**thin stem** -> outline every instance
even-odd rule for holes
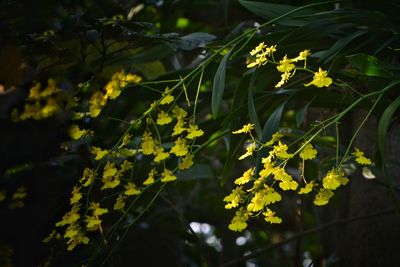
[[[204,72],[204,67],[203,69],[202,67],[201,72],[197,88],[195,99],[193,111],[193,123],[195,123],[196,116],[196,112],[197,108],[198,100],[200,90],[203,76]]]
[[[362,121],[356,130],[349,143],[345,153],[340,162],[338,166],[339,167],[342,165],[348,154],[353,143],[359,132],[368,119],[372,113],[372,112],[376,106],[379,102],[383,94],[380,94],[377,99],[374,103],[372,107]]]
[[[336,134],[336,168],[338,168],[338,164],[339,152],[339,130],[338,123],[335,124]]]

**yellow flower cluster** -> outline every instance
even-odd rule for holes
[[[94,93],[90,99],[89,105],[90,117],[97,117],[100,113],[102,109],[107,103],[109,99],[113,99],[117,98],[125,87],[138,83],[142,81],[141,77],[135,74],[129,74],[131,73],[126,74],[123,70],[114,74],[109,82],[105,86],[103,91],[98,91]]]
[[[297,69],[311,71],[306,68],[306,62],[311,52],[308,50],[301,51],[295,58],[289,58],[286,54],[282,59],[277,62],[275,60],[273,54],[276,50],[276,45],[270,46],[269,47],[262,42],[250,52],[251,58],[247,64],[247,68],[259,67],[268,63],[275,64],[277,69],[281,74],[281,80],[274,87],[279,88],[286,84],[290,78],[294,76]],[[304,85],[306,86],[313,85],[320,88],[323,87],[328,87],[332,83],[332,79],[327,76],[327,71],[323,71],[320,67],[318,72],[313,72],[314,76],[312,81]],[[301,68],[293,64],[301,61],[305,62]]]
[[[194,139],[203,135],[204,133],[201,129],[188,118],[188,113],[181,107],[175,105],[168,110],[158,110],[157,119],[155,123],[150,119],[147,123],[153,123],[154,127],[172,124],[176,119],[176,122],[172,129],[171,137],[177,136],[175,140],[173,140],[173,145],[169,151],[162,145],[160,137],[155,138],[150,130],[149,124],[141,139],[141,151],[143,155],[154,156],[153,161],[157,166],[164,162],[162,171],[160,173],[160,182],[167,182],[176,180],[176,177],[171,170],[167,169],[165,166],[166,161],[172,159],[170,155],[175,155],[178,159],[179,165],[176,167],[180,170],[184,170],[190,168],[193,164],[193,160],[194,156],[192,152],[193,143]],[[165,106],[173,102],[175,99],[173,95],[168,93],[168,88],[167,88],[159,101],[160,106]],[[158,173],[156,169],[152,169],[149,174],[149,178],[144,181],[143,185],[149,185],[153,183]],[[155,105],[154,109],[158,109]]]
[[[39,82],[35,84],[30,88],[28,97],[26,99],[27,102],[24,107],[24,111],[20,114],[18,114],[18,110],[14,109],[12,112],[12,119],[15,121],[25,120],[29,119],[40,120],[48,118],[55,115],[61,111],[62,109],[64,98],[65,98],[63,92],[58,88],[55,80],[49,79],[46,87],[42,90],[42,86]]]
[[[81,244],[89,244],[89,239],[86,235],[86,233],[79,220],[81,216],[79,212],[80,210],[80,202],[78,201],[72,205],[71,210],[64,215],[60,221],[56,223],[56,227],[65,227],[65,231],[63,237],[68,240],[66,242],[68,246],[67,249],[72,250],[76,245]],[[80,194],[78,190],[75,187],[71,199],[77,198],[76,194]],[[72,204],[72,199],[71,202]]]
[[[253,138],[251,134],[254,125],[248,124],[233,133],[237,134],[242,133],[247,134],[251,137],[250,144],[246,149],[246,153],[238,158],[240,160],[252,155],[256,149],[266,149],[270,152],[261,160],[262,166],[256,174],[256,166],[252,167],[245,171],[241,177],[237,178],[234,182],[237,186],[224,199],[226,209],[237,209],[234,217],[229,225],[229,229],[236,231],[241,231],[247,227],[247,220],[252,217],[263,216],[266,222],[273,223],[281,223],[282,221],[271,208],[271,204],[281,201],[282,197],[279,190],[287,191],[288,190],[295,191],[299,194],[309,194],[319,183],[315,180],[307,183],[303,175],[303,170],[300,177],[295,177],[288,173],[285,167],[288,161],[293,159],[297,155],[302,163],[304,169],[304,161],[313,159],[317,156],[317,151],[309,141],[301,146],[296,152],[290,153],[287,146],[283,141],[283,135],[280,133],[275,133],[269,141],[263,144]],[[317,192],[314,199],[314,205],[325,205],[333,195],[333,191],[337,189],[339,186],[347,184],[348,180],[340,170],[336,169],[331,169],[321,180],[321,187]],[[299,188],[299,181],[304,180],[304,187]]]
[[[357,148],[355,148],[355,150],[352,154],[355,158],[356,162],[360,164],[361,165],[371,165],[371,163],[372,163],[370,159],[369,159],[364,156],[364,152],[361,151]]]
[[[56,223],[56,227],[62,228],[63,232],[58,230],[46,238],[46,242],[55,237],[64,237],[68,246],[68,250],[72,250],[77,244],[86,244],[90,241],[86,232],[98,230],[101,235],[108,230],[107,225],[103,224],[101,216],[111,211],[116,212],[125,212],[129,198],[140,195],[149,187],[157,182],[166,183],[177,179],[176,172],[190,168],[193,164],[195,139],[201,137],[204,133],[185,109],[177,105],[172,91],[167,88],[162,94],[160,99],[151,104],[151,112],[143,118],[148,125],[141,136],[139,148],[131,133],[126,132],[119,142],[111,150],[98,146],[91,146],[92,159],[96,162],[95,168],[85,168],[82,177],[72,191],[70,202],[71,208],[60,221]],[[90,101],[91,116],[95,118],[108,100],[118,97],[122,89],[129,84],[139,82],[141,78],[120,72],[113,76],[111,80],[105,87],[104,92],[96,92]],[[112,192],[114,201],[110,207],[106,208],[100,207],[100,203],[92,202],[89,206],[85,206],[86,198],[94,199],[90,192],[94,186],[105,192]],[[148,157],[150,160],[148,177],[139,177],[139,181],[136,181],[134,163],[138,161],[136,157]],[[69,132],[71,139],[76,140],[93,135],[92,131],[81,128],[74,123],[70,128]],[[153,121],[153,116],[158,119]]]
[[[67,240],[68,250],[72,250],[77,244],[88,244],[89,238],[86,236],[88,231],[94,231],[99,230],[101,234],[103,233],[102,220],[101,215],[108,213],[108,209],[100,207],[100,203],[91,202],[89,206],[86,210],[82,208],[83,193],[81,191],[87,187],[91,187],[97,178],[95,169],[85,168],[82,178],[79,180],[79,184],[73,187],[70,199],[71,209],[63,216],[62,220],[56,223],[56,227],[66,227],[62,236]],[[113,158],[114,161],[107,160],[103,168],[102,175],[99,177],[102,183],[101,190],[114,189],[122,185],[124,189],[116,198],[113,208],[115,210],[122,210],[125,205],[125,200],[130,196],[134,196],[140,194],[141,190],[131,181],[122,182],[122,178],[128,171],[132,170],[133,165],[130,161],[126,160],[117,163],[117,158]],[[50,237],[45,240],[50,241]],[[80,215],[84,213],[85,217]]]
[[[5,190],[0,190],[0,202],[2,202],[6,200],[7,199],[8,201],[8,205],[7,203],[8,208],[12,209],[19,208],[23,208],[24,206],[24,199],[26,198],[27,194],[27,188],[24,186],[19,186],[14,193],[11,194],[10,197],[7,198],[7,194]]]
[[[253,58],[254,59],[247,64],[247,68],[259,67],[266,64],[268,61],[268,57],[272,57],[274,52],[276,51],[276,45],[268,47],[262,42],[250,52],[250,54]]]

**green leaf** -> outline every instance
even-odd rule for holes
[[[303,107],[296,113],[296,127],[299,128],[303,122],[308,109],[310,105],[313,101],[316,98],[314,98],[311,100]]]
[[[271,114],[264,125],[261,141],[261,143],[265,143],[266,142],[271,138],[273,134],[279,130],[279,128],[281,121],[283,112],[286,105],[287,101],[285,101],[277,107]],[[262,149],[257,152],[255,167],[256,166],[256,172],[257,174],[259,170],[259,166],[261,162],[261,158],[263,157],[265,153],[265,149]]]
[[[264,126],[262,135],[261,142],[264,143],[270,139],[274,133],[278,131],[279,129],[280,124],[283,112],[287,101],[284,101],[269,117]]]
[[[155,79],[156,78],[166,73],[166,70],[164,66],[161,61],[155,61],[151,62],[141,63],[136,63],[132,64],[132,66],[139,70],[144,76],[147,80]]]
[[[219,110],[222,100],[225,87],[225,83],[226,65],[228,59],[231,51],[229,51],[223,58],[221,61],[216,73],[214,77],[214,80],[212,92],[212,101],[211,105],[213,117],[217,118]]]
[[[367,30],[359,30],[339,39],[327,50],[321,51],[314,54],[315,57],[319,57],[319,61],[324,61],[324,63],[330,61],[339,53],[349,44],[355,39],[360,36],[368,32]]]
[[[254,99],[254,92],[253,92],[255,88],[254,85],[257,75],[258,72],[254,72],[252,76],[248,90],[248,106],[249,116],[251,121],[255,126],[255,130],[258,137],[261,138],[262,134],[262,131],[260,123],[255,106]]]
[[[360,54],[351,55],[346,57],[346,58],[351,65],[359,70],[363,75],[367,76],[387,78],[394,76],[392,72],[388,70],[390,64],[381,61],[375,57],[365,54],[360,53]]]
[[[246,98],[246,91],[242,89],[248,87],[250,80],[250,75],[244,75],[239,82],[234,90],[233,105],[232,103],[230,114],[226,118],[229,122],[229,134],[226,138],[227,153],[222,174],[221,185],[225,184],[227,180],[232,169],[232,165],[236,162],[236,156],[242,147],[243,135],[233,135],[231,132],[238,129],[242,127],[244,118],[244,111],[245,109],[244,102]]]
[[[387,167],[385,160],[385,149],[388,129],[392,121],[392,117],[400,105],[400,95],[386,108],[379,120],[377,132],[377,143],[379,154],[379,161],[377,162],[388,185],[390,190],[392,201],[398,212],[400,212],[400,207],[395,194],[394,187],[394,182],[390,171]]]
[[[190,180],[207,179],[212,178],[214,175],[210,165],[206,164],[195,164],[189,169],[182,171],[177,174],[178,179],[185,180]]]
[[[107,64],[113,65],[126,64],[134,64],[152,62],[161,59],[174,53],[174,50],[168,46],[164,44],[160,44],[149,48],[145,48],[138,50],[133,53],[130,50],[129,54],[124,52],[119,53],[114,56],[108,60],[107,59]]]
[[[258,16],[268,20],[274,19],[287,13],[293,11],[299,7],[288,5],[267,3],[252,1],[239,0],[239,3],[251,12]],[[308,20],[299,18],[295,19],[295,17],[310,15],[317,12],[315,10],[307,9],[301,9],[299,11],[289,15],[277,21],[277,23],[284,25],[291,26],[301,26],[308,22]]]
[[[386,108],[380,119],[378,124],[377,135],[377,141],[378,149],[380,152],[381,157],[383,160],[384,155],[386,140],[387,136],[388,128],[392,120],[392,118],[397,109],[399,108],[400,104],[400,96],[399,96]]]
[[[213,35],[208,33],[200,32],[195,32],[181,37],[177,39],[169,40],[167,41],[176,49],[181,49],[186,51],[190,51],[197,48],[201,47],[205,47],[206,44],[216,39],[216,36]]]

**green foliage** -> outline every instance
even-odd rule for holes
[[[393,155],[387,149],[388,137],[398,120],[399,97],[398,28],[397,4],[376,5],[371,1],[308,1],[301,7],[297,1],[147,1],[62,1],[54,2],[8,1],[0,4],[2,19],[0,57],[4,67],[0,67],[0,115],[6,127],[2,128],[2,154],[8,156],[0,164],[0,208],[8,219],[1,227],[12,236],[24,228],[20,221],[28,221],[33,214],[41,214],[39,236],[31,237],[25,229],[17,243],[25,242],[35,248],[36,258],[26,251],[18,251],[8,237],[0,240],[0,255],[7,255],[6,263],[20,255],[25,255],[22,265],[34,260],[36,265],[54,266],[129,266],[133,264],[152,266],[214,266],[253,259],[257,266],[289,266],[294,257],[299,263],[307,251],[315,267],[333,259],[335,253],[318,235],[320,210],[338,209],[344,206],[345,192],[336,188],[352,180],[354,171],[372,163],[369,169],[378,182],[389,188],[396,208],[396,183],[391,172]],[[355,148],[369,122],[377,120],[376,146]],[[281,249],[297,232],[304,247],[302,251],[291,245]],[[258,248],[268,248],[268,257],[258,257]],[[354,126],[349,127],[348,120],[359,113]],[[224,209],[224,204],[237,210],[233,212]],[[46,246],[40,242],[49,235]],[[315,208],[312,203],[329,207]]]

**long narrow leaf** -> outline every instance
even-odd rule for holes
[[[399,96],[386,108],[379,121],[377,132],[377,142],[379,153],[380,151],[381,158],[383,158],[385,153],[385,148],[388,129],[394,114],[399,107],[400,105],[400,96]]]
[[[254,85],[257,75],[258,72],[254,72],[252,76],[248,90],[248,108],[249,116],[251,121],[255,126],[256,133],[259,138],[261,138],[262,134],[262,131],[259,119],[257,113],[254,101]]]
[[[220,107],[222,100],[225,87],[225,83],[226,65],[228,59],[231,51],[229,51],[223,58],[221,61],[216,73],[214,77],[214,80],[212,92],[212,101],[211,105],[213,117],[217,118]]]

